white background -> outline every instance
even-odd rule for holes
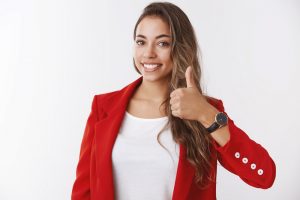
[[[93,95],[120,89],[139,77],[132,64],[133,27],[142,9],[151,1],[48,0],[0,0],[0,200],[7,200],[62,200],[69,199],[77,165],[80,145],[86,121],[89,113]],[[277,165],[277,176],[273,187],[267,190],[257,189],[249,186],[238,177],[219,167],[217,189],[217,197],[221,200],[285,199],[292,200],[300,199],[300,193],[298,185],[300,162],[299,128],[300,94],[299,90],[300,44],[300,2],[295,0],[253,0],[249,1],[229,0],[172,1],[184,10],[189,17],[195,29],[203,55],[203,89],[210,95],[222,99],[226,110],[237,126],[244,130],[250,137],[267,149]]]

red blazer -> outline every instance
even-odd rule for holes
[[[117,91],[103,94],[95,95],[92,104],[92,109],[87,121],[82,141],[79,160],[76,172],[76,179],[74,183],[71,196],[73,200],[114,200],[114,187],[112,165],[112,149],[120,127],[130,98],[133,93],[142,80],[142,76],[122,89]],[[212,162],[213,166],[212,173],[216,172],[217,166],[217,159],[221,165],[231,172],[239,176],[243,181],[252,186],[265,189],[271,187],[275,178],[276,169],[275,164],[265,149],[260,145],[252,140],[240,129],[236,126],[233,121],[229,118],[228,124],[230,133],[230,139],[222,148],[214,143],[212,151]],[[186,158],[186,154],[185,147],[180,144],[180,149],[178,166],[172,198],[172,200],[200,200],[198,199],[212,200],[216,200],[216,184],[212,183],[208,188],[204,189],[197,188],[193,180],[195,171]],[[223,105],[221,100],[212,100],[208,101],[220,111],[224,111]],[[155,193],[152,198],[155,199]]]

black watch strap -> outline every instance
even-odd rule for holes
[[[211,126],[206,129],[208,133],[211,133],[219,128],[221,126],[216,122],[214,122]]]

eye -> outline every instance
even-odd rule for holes
[[[144,41],[140,40],[137,40],[136,43],[137,45],[141,45],[144,44]]]
[[[165,47],[169,46],[169,43],[167,42],[159,42],[159,46]]]

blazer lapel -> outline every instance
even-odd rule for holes
[[[103,117],[96,123],[95,128],[96,167],[97,181],[97,192],[103,199],[110,200],[114,200],[114,182],[112,160],[112,149],[121,126],[128,103],[136,88],[139,86],[143,79],[142,75],[136,80],[119,91],[106,98],[100,99],[100,106],[103,112]],[[185,158],[186,156],[186,151],[184,146],[180,144],[180,149],[178,167],[175,182],[172,200],[179,200],[186,199],[195,173],[194,169]]]

